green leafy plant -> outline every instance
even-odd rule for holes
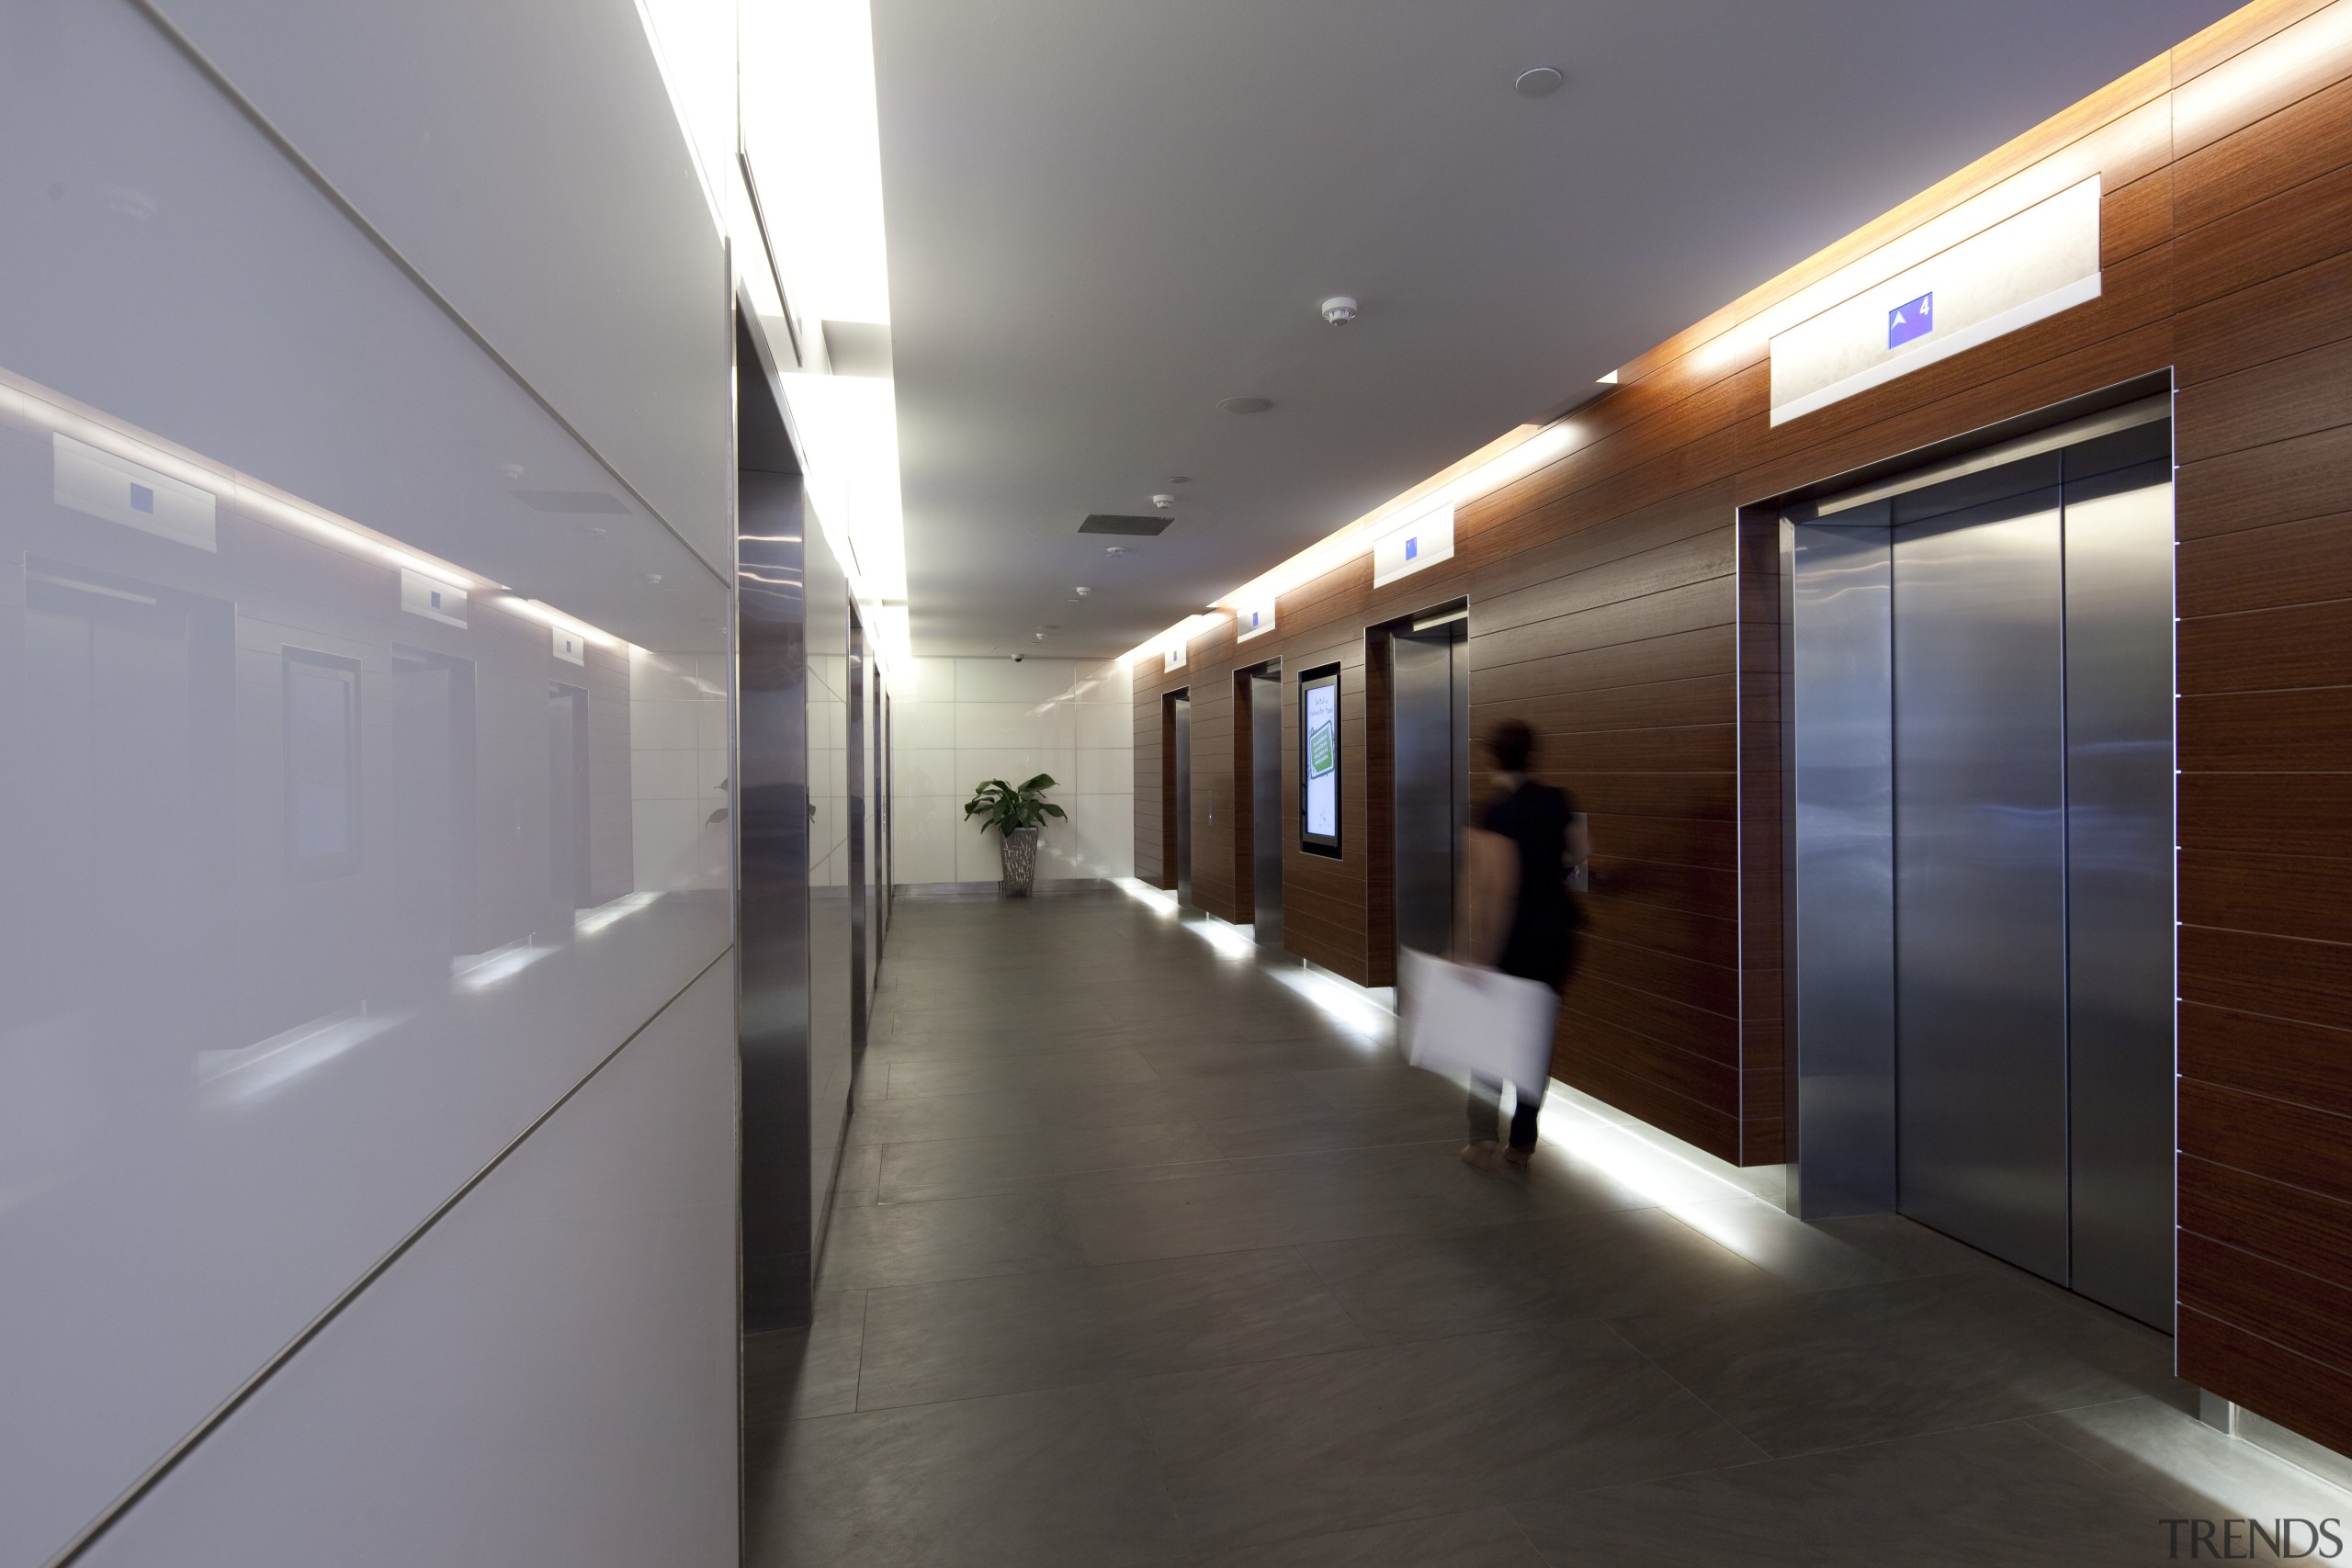
[[[980,784],[963,809],[967,820],[979,816],[983,831],[992,827],[1004,836],[1021,829],[1041,827],[1046,818],[1066,818],[1064,808],[1043,799],[1043,792],[1057,785],[1051,774],[1041,773],[1016,786],[998,778]]]

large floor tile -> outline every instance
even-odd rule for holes
[[[1204,1132],[1227,1156],[1241,1157],[1404,1143],[1442,1143],[1467,1136],[1461,1090],[1435,1076],[1392,1066],[1295,1071],[1278,1089],[1218,1094],[1199,1082],[1170,1081],[1169,1092],[1174,1096],[1194,1095],[1195,1118]]]
[[[1204,1558],[1199,1568],[1546,1568],[1516,1520],[1504,1509],[1488,1509],[1236,1548]]]
[[[1544,1330],[1478,1335],[1144,1380],[1136,1386],[1185,1529],[1203,1546],[1218,1549],[1464,1512],[1507,1501],[1753,1461],[1759,1451],[1603,1325],[1585,1323]]]
[[[1965,1272],[1621,1320],[1620,1328],[1649,1356],[1766,1450],[1782,1455],[1870,1442],[2117,1400],[2171,1387],[2169,1340],[2086,1303],[2049,1296],[2010,1280]]]
[[[1013,1089],[972,1094],[904,1099],[876,1099],[858,1105],[848,1124],[845,1138],[853,1145],[1005,1135],[1062,1127],[1125,1126],[1189,1119],[1192,1106],[1156,1089],[1130,1088],[1108,1093],[1075,1089],[1052,1090]]]
[[[1351,1314],[1369,1331],[1391,1337],[1432,1337],[1588,1317],[1610,1317],[1785,1294],[1785,1287],[1756,1266],[1657,1210],[1642,1209],[1430,1235],[1377,1237],[1316,1245],[1300,1249]]]
[[[2352,1495],[2246,1442],[2234,1440],[2193,1415],[2194,1395],[2184,1383],[2174,1397],[2143,1397],[2032,1418],[2029,1424],[2050,1438],[2145,1491],[2173,1498],[2186,1491],[2193,1511],[2205,1517],[2352,1519]]]
[[[1163,1082],[1176,1083],[1186,1079],[1283,1071],[1312,1072],[1338,1071],[1385,1072],[1392,1070],[1366,1061],[1363,1054],[1335,1040],[1310,1036],[1271,1039],[1222,1039],[1204,1030],[1208,1037],[1140,1045],[1139,1051]]]
[[[1365,1337],[1313,1271],[1289,1252],[1269,1251],[879,1289],[869,1292],[858,1403],[868,1409],[1197,1367],[1258,1361],[1352,1347]]]
[[[1111,1262],[1389,1235],[1424,1234],[1526,1222],[1577,1209],[1577,1194],[1546,1181],[1473,1170],[1463,1164],[1450,1143],[1347,1149],[1225,1162],[1198,1173],[1154,1180],[1118,1179],[1114,1176],[1074,1180],[1064,1186],[1074,1226],[1090,1261]]]
[[[1882,1282],[1904,1277],[1905,1273],[1871,1251],[1854,1247],[1839,1236],[1752,1197],[1742,1196],[1667,1205],[1663,1212],[1798,1290],[1825,1290]]]
[[[756,1424],[854,1410],[865,1326],[865,1292],[834,1291],[819,1293],[808,1326],[745,1335],[741,1350],[745,1411]]]
[[[2170,1561],[2166,1514],[2198,1506],[2184,1491],[2144,1492],[2015,1421],[1516,1505],[1512,1510],[1555,1568],[2138,1568]]]
[[[1083,1123],[982,1138],[915,1142],[888,1145],[880,1152],[879,1201],[898,1202],[1014,1190],[1087,1172],[1189,1166],[1222,1158],[1221,1151],[1196,1125],[1185,1121],[1124,1126]]]
[[[755,1568],[1126,1568],[1182,1562],[1189,1556],[1139,1420],[1121,1390],[1099,1384],[808,1420],[793,1426],[766,1475],[756,1476],[747,1563]]]
[[[1896,1276],[1922,1278],[1975,1270],[2003,1273],[2012,1272],[2009,1264],[1900,1214],[1859,1215],[1815,1223],[1815,1229],[1877,1259]]]
[[[834,1210],[818,1279],[820,1290],[841,1290],[1072,1267],[1084,1260],[1057,1194],[1047,1190]]]
[[[1141,1054],[1124,1046],[1012,1055],[983,1060],[931,1059],[887,1064],[884,1097],[891,1100],[1029,1089],[1113,1094],[1136,1087],[1157,1085],[1160,1080]]]

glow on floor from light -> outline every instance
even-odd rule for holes
[[[1365,992],[1331,976],[1303,967],[1270,970],[1271,976],[1309,1002],[1349,1034],[1363,1044],[1385,1046],[1395,1041],[1396,1016],[1372,999]]]
[[[1121,890],[1163,917],[1174,917],[1179,912],[1179,901],[1174,894],[1132,877],[1120,877],[1112,880]]]
[[[1224,957],[1245,961],[1254,959],[1258,951],[1253,935],[1238,927],[1212,918],[1181,921],[1183,927],[1207,942]]]
[[[1709,1157],[1700,1151],[1679,1152],[1667,1135],[1612,1119],[1585,1104],[1579,1092],[1553,1079],[1538,1120],[1541,1135],[1657,1203],[1686,1206],[1719,1198],[1745,1198],[1779,1213],[1779,1210],[1757,1191],[1721,1171],[1708,1168]],[[1710,1237],[1740,1251],[1728,1234]]]

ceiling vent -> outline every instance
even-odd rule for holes
[[[1170,515],[1127,515],[1097,513],[1087,516],[1078,531],[1084,534],[1157,536],[1175,520]]]
[[[597,515],[630,515],[630,509],[615,495],[600,491],[539,490],[516,490],[511,493],[526,504],[542,513]]]

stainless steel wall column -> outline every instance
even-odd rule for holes
[[[803,1321],[808,1314],[815,1235],[810,1123],[809,859],[811,805],[808,773],[804,512],[800,481],[795,477],[745,472],[740,496],[737,765],[738,918],[741,1070],[743,1292],[745,1329],[754,1332]]]
[[[2172,506],[2169,453],[2142,431],[2066,453],[2065,490],[2068,1031],[2073,1289],[2146,1322],[2170,1328],[2174,1296],[2174,823]]]
[[[861,1059],[867,1038],[867,1018],[876,937],[871,894],[873,860],[870,830],[874,818],[869,799],[869,779],[874,776],[868,734],[868,659],[865,629],[854,607],[848,613],[847,713],[846,762],[848,770],[848,869],[851,972],[850,1021],[853,1058]]]

